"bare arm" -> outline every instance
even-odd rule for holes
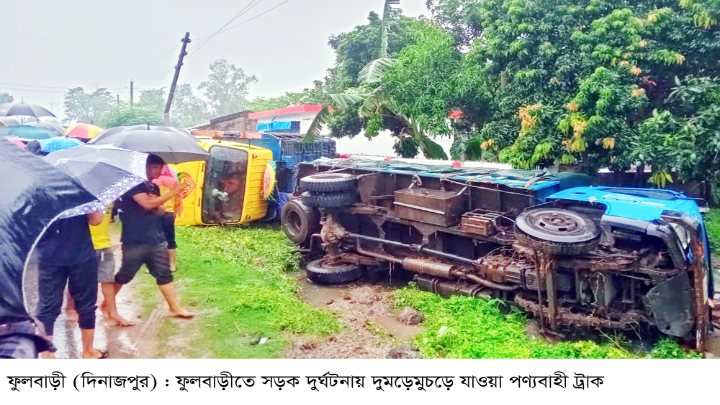
[[[180,183],[169,192],[163,195],[157,196],[153,196],[147,193],[138,193],[133,196],[133,200],[145,210],[151,210],[156,209],[161,206],[166,202],[174,197],[182,191],[185,186],[185,182]]]
[[[88,214],[88,221],[91,226],[97,226],[101,224],[104,219],[104,212],[93,212],[95,213]]]

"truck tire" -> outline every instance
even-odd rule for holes
[[[571,210],[554,208],[538,208],[523,211],[515,220],[515,235],[519,242],[524,245],[551,255],[581,255],[589,252],[596,248],[599,243],[601,234],[600,230],[590,218]]]
[[[357,201],[357,192],[354,190],[348,191],[333,193],[325,193],[303,192],[301,196],[304,204],[310,207],[325,208],[336,208],[349,206],[353,204]]]
[[[342,284],[357,280],[362,277],[363,271],[361,267],[355,264],[347,263],[328,263],[324,257],[310,262],[306,265],[306,273],[308,278],[313,282],[317,284]]]
[[[312,208],[307,206],[297,199],[292,199],[283,206],[280,219],[282,228],[288,238],[293,242],[299,245],[304,246],[308,244],[313,234],[319,231],[320,227],[318,212]]]
[[[322,193],[329,193],[345,191],[356,190],[357,186],[357,178],[353,175],[345,173],[318,173],[320,174],[311,175],[300,179],[300,189],[304,191]]]

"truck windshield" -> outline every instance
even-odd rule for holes
[[[603,189],[610,192],[620,194],[624,194],[639,197],[656,199],[663,200],[671,200],[679,198],[676,193],[671,191],[663,190],[640,189],[608,187]]]
[[[242,150],[219,146],[215,146],[210,149],[210,154],[205,175],[203,191],[202,219],[204,223],[222,223],[239,222],[241,219],[245,189],[248,157],[246,151]]]

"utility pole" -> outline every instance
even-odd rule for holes
[[[385,0],[384,11],[383,9],[382,28],[381,43],[380,58],[388,58],[388,28],[390,13],[392,9],[391,5],[399,5],[401,0]]]
[[[120,104],[119,92],[118,94],[117,92],[116,97],[116,105],[119,106]]]
[[[134,99],[133,95],[134,85],[133,81],[131,78],[130,85],[130,106],[134,105],[133,104]]]
[[[185,36],[182,40],[183,44],[179,56],[178,63],[175,67],[175,71],[174,75],[169,92],[167,101],[164,112],[164,121],[166,125],[169,125],[170,117],[169,119],[169,114],[173,99],[175,90],[179,76],[180,70],[183,63],[184,56],[188,55],[187,54],[186,49],[187,44],[191,42],[189,38],[189,32],[186,32]]]

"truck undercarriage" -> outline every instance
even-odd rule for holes
[[[638,330],[643,326],[652,325],[665,334],[690,340],[701,350],[707,333],[711,329],[708,301],[713,285],[708,279],[707,245],[701,220],[667,209],[658,220],[649,221],[611,215],[609,205],[616,194],[622,203],[635,203],[638,210],[660,209],[645,196],[631,195],[638,190],[604,189],[607,200],[594,200],[592,187],[568,188],[587,184],[587,179],[570,175],[566,178],[541,173],[479,169],[455,171],[429,167],[385,166],[377,163],[334,160],[301,165],[298,176],[302,193],[283,210],[282,224],[290,239],[301,245],[309,258],[308,277],[319,283],[344,283],[360,277],[363,268],[387,267],[413,273],[419,287],[442,295],[461,294],[479,297],[494,297],[513,302],[538,319],[542,330],[557,334],[569,326],[598,329]]]

